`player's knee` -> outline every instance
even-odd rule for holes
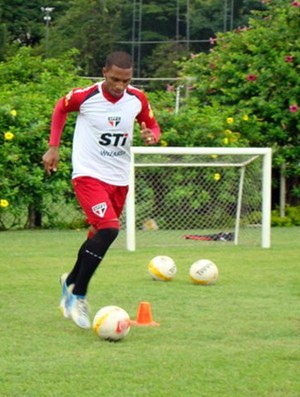
[[[102,229],[98,230],[97,234],[100,234],[102,238],[104,238],[108,241],[109,241],[113,242],[115,240],[119,233],[119,228],[104,228],[106,229]]]
[[[119,228],[104,228],[106,229],[101,229],[97,231],[93,238],[96,242],[98,239],[99,243],[101,241],[102,243],[105,242],[107,246],[110,246],[112,243],[117,237],[119,233]]]
[[[100,261],[104,256],[106,252],[110,246],[116,238],[119,232],[119,228],[105,228],[107,229],[102,229],[98,230],[92,238],[88,240],[85,249],[86,247],[86,252],[87,252],[95,258],[96,258]]]

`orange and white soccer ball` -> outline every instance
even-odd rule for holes
[[[219,274],[218,268],[215,263],[210,260],[206,259],[202,259],[195,262],[191,265],[189,273],[191,278],[194,283],[202,285],[211,285],[215,283],[217,281]]]
[[[173,259],[168,256],[161,255],[155,257],[149,262],[148,267],[148,271],[150,275],[154,280],[163,281],[169,281],[175,276],[177,272],[177,268],[175,263]]]
[[[131,324],[129,315],[125,310],[117,306],[105,306],[98,311],[95,316],[93,322],[93,329],[96,334],[102,339],[112,341],[117,341],[122,339],[126,337],[129,333]]]

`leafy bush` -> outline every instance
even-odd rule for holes
[[[182,75],[194,77],[193,89],[189,95],[198,100],[200,113],[205,112],[207,116],[207,120],[203,122],[203,129],[207,125],[213,135],[221,134],[223,127],[222,123],[227,117],[228,129],[235,132],[237,143],[241,139],[253,146],[271,146],[274,150],[274,165],[286,164],[288,169],[299,174],[300,140],[300,121],[299,117],[300,107],[300,46],[299,29],[300,1],[273,0],[264,2],[266,6],[266,11],[253,12],[248,28],[242,27],[227,33],[219,33],[216,37],[211,39],[212,48],[209,54],[202,53],[192,56],[190,60],[182,64]],[[197,123],[200,116],[192,119]],[[234,144],[228,139],[227,144]]]
[[[27,48],[21,48],[18,54],[4,63],[0,63],[0,159],[0,228],[4,229],[23,221],[26,228],[35,226],[43,212],[47,212],[47,203],[51,203],[50,197],[55,201],[55,196],[64,195],[67,201],[70,197],[70,154],[72,130],[70,122],[65,129],[62,148],[60,154],[62,160],[57,174],[50,178],[45,175],[42,164],[42,155],[46,151],[48,142],[51,116],[56,100],[74,86],[87,85],[87,81],[78,77],[78,71],[74,66],[72,60],[73,53],[66,54],[62,59],[43,59],[31,56],[31,50]],[[24,221],[24,207],[28,213]],[[6,223],[5,219],[9,219],[10,224]],[[7,218],[7,213],[12,216]]]
[[[288,205],[285,209],[285,216],[283,217],[280,216],[280,212],[278,208],[272,211],[271,222],[272,226],[300,226],[300,206],[293,207]]]

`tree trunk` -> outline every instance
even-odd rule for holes
[[[38,207],[35,202],[35,204],[30,204],[28,208],[28,209],[27,228],[32,229],[36,228],[37,227],[41,227],[42,223],[42,217],[41,212],[36,208]]]

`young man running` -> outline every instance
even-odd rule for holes
[[[73,90],[57,102],[53,112],[49,144],[49,148],[43,157],[43,163],[46,171],[49,175],[57,170],[59,159],[59,148],[60,140],[69,112],[78,112],[73,139],[72,158],[72,182],[75,194],[90,226],[87,240],[80,247],[75,265],[69,274],[61,275],[62,294],[60,306],[63,316],[70,318],[81,328],[90,328],[91,324],[89,317],[86,296],[89,282],[110,246],[117,236],[120,228],[119,220],[125,201],[128,189],[130,162],[130,148],[133,138],[134,124],[136,119],[141,128],[141,135],[146,145],[154,144],[159,140],[160,128],[152,112],[146,94],[130,85],[133,74],[133,64],[131,56],[125,52],[119,51],[108,55],[105,66],[102,70],[104,81],[82,89],[78,88]]]

